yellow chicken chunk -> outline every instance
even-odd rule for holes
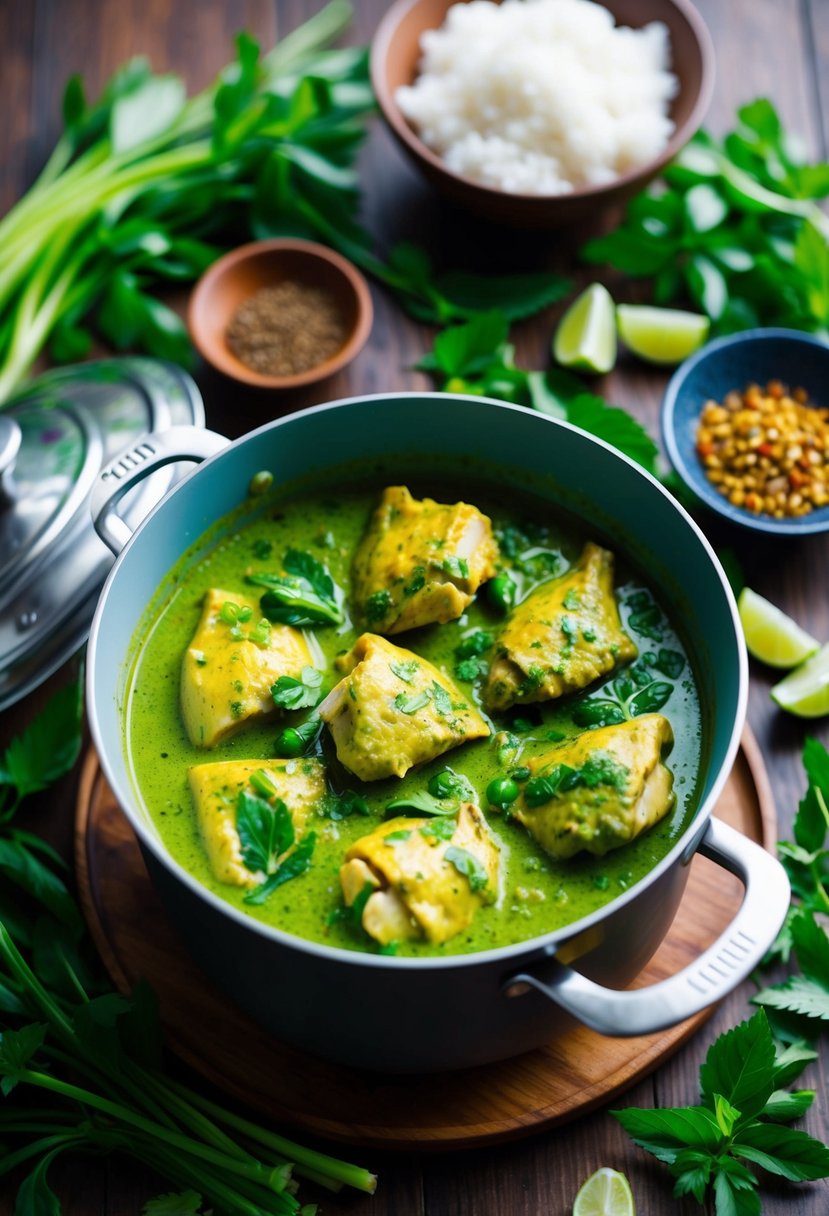
[[[546,754],[527,762],[531,775],[511,809],[511,816],[522,823],[548,854],[556,858],[568,858],[583,850],[598,856],[626,844],[664,817],[674,804],[673,775],[661,759],[674,740],[669,720],[658,714],[648,714],[617,724],[587,732],[561,743]]]
[[[468,740],[489,735],[490,731],[483,717],[447,676],[421,657],[368,632],[359,638],[350,652],[338,659],[338,667],[347,673],[317,708],[321,718],[329,727],[340,762],[364,782],[395,776],[402,777],[412,767],[430,760]]]
[[[274,797],[281,799],[290,813],[297,840],[301,837],[308,814],[325,794],[324,766],[317,759],[298,759],[285,761],[251,760],[208,763],[191,767],[188,774],[200,834],[213,874],[219,881],[239,886],[251,887],[264,880],[265,874],[247,869],[242,858],[242,848],[236,822],[237,803],[240,792],[248,786],[253,772],[264,771],[274,788]]]
[[[351,845],[339,873],[345,902],[350,907],[367,886],[373,888],[362,911],[362,926],[380,944],[423,937],[434,944],[444,942],[468,926],[481,905],[497,898],[499,853],[478,806],[465,802],[460,808],[454,832],[449,840],[443,839],[434,819],[397,818],[383,823],[378,829]]]
[[[458,618],[471,602],[479,586],[495,574],[498,549],[492,534],[491,521],[475,507],[462,502],[453,505],[441,504],[429,498],[415,500],[405,486],[386,487],[368,529],[355,554],[353,564],[353,588],[358,614],[367,626],[377,633],[392,634],[431,623],[443,623]]]
[[[258,625],[262,618],[257,599],[212,588],[205,595],[201,619],[182,662],[180,693],[181,710],[188,736],[195,746],[211,748],[253,716],[275,713],[276,709],[270,691],[277,678],[286,675],[298,678],[304,666],[314,664],[306,639],[298,629],[284,625]],[[247,620],[235,624],[222,618],[222,607],[228,603],[234,605]],[[251,633],[260,640],[251,640]]]
[[[613,554],[592,543],[587,543],[577,564],[562,576],[542,584],[516,607],[496,643],[496,660],[492,663],[483,694],[487,709],[500,711],[514,704],[548,700],[582,688],[613,669],[616,664],[637,657],[638,649],[622,628],[613,589]]]

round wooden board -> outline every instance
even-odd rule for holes
[[[312,1057],[272,1038],[216,990],[190,959],[167,920],[147,874],[135,836],[116,803],[93,751],[84,763],[76,816],[76,864],[81,901],[92,935],[116,987],[124,993],[143,975],[157,992],[167,1044],[180,1058],[224,1093],[278,1122],[285,1122],[328,1139],[388,1149],[449,1149],[514,1138],[576,1117],[611,1100],[674,1053],[708,1016],[705,1012],[661,1034],[627,1039],[608,1039],[577,1025],[543,1048],[509,1060],[457,1073],[396,1078],[356,1071]],[[654,983],[688,964],[723,930],[740,904],[742,888],[737,879],[704,858],[694,858],[684,899],[668,936],[635,985]],[[776,842],[775,810],[763,763],[753,736],[746,729],[737,761],[715,813],[771,850]]]

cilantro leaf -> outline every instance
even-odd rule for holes
[[[290,710],[316,706],[322,698],[322,672],[310,666],[304,666],[299,679],[289,676],[280,676],[270,689],[275,706]]]
[[[261,871],[269,875],[276,869],[279,859],[294,842],[295,834],[292,818],[284,801],[278,798],[272,804],[263,797],[243,789],[238,796],[236,812],[236,826],[240,841],[242,860],[247,869],[254,872]]]
[[[278,864],[278,868],[271,872],[266,880],[246,894],[243,901],[249,905],[260,905],[281,885],[309,870],[316,841],[315,832],[309,832],[289,854]]]
[[[403,693],[397,694],[393,700],[393,704],[396,709],[405,714],[410,716],[416,713],[428,704],[431,698],[431,694],[429,690],[424,689],[410,697]]]
[[[444,859],[455,867],[460,874],[467,878],[472,893],[476,893],[485,889],[488,884],[488,875],[485,868],[478,858],[468,851],[458,846],[451,846],[444,852]]]

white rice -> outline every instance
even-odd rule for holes
[[[608,10],[591,0],[506,0],[499,5],[487,0],[452,5],[441,28],[422,35],[420,72],[413,86],[399,88],[395,96],[405,117],[415,126],[421,139],[456,173],[506,192],[529,194],[563,194],[579,188],[601,185],[654,159],[664,149],[675,127],[667,112],[678,83],[671,71],[668,27],[656,22],[637,30],[616,26]]]

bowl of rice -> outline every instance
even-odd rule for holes
[[[533,0],[395,0],[379,24],[371,46],[371,78],[380,109],[396,140],[435,187],[451,201],[488,219],[517,226],[550,227],[582,221],[640,191],[671,160],[701,125],[712,92],[714,68],[713,46],[705,23],[688,0]]]

